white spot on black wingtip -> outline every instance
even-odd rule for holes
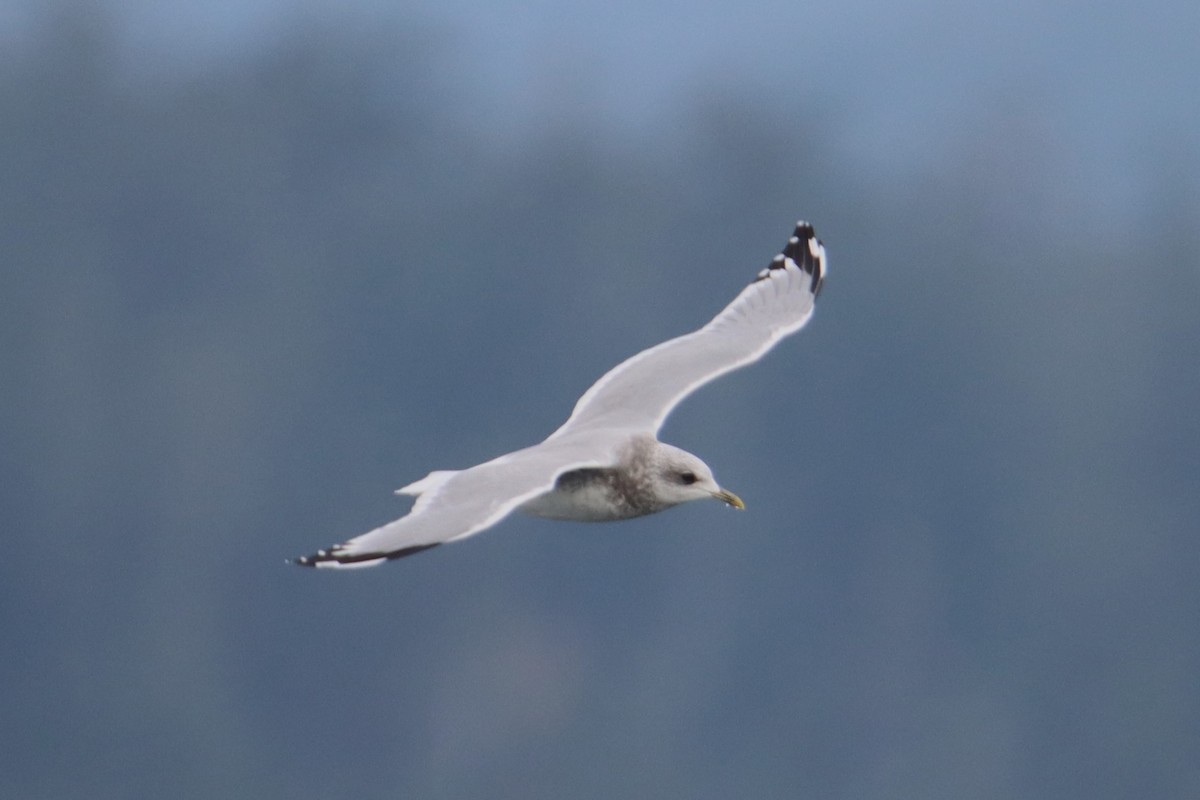
[[[317,567],[329,562],[338,560],[338,557],[329,550],[325,549],[321,549],[312,554],[301,556],[288,560],[289,563],[299,566],[308,567]]]
[[[825,257],[823,245],[816,237],[814,229],[810,223],[802,220],[796,223],[794,232],[781,252],[774,256],[768,267],[759,273],[755,280],[762,280],[768,277],[773,270],[784,269],[789,261],[793,263],[801,270],[812,277],[811,289],[815,297],[819,293],[823,283],[825,268]]]

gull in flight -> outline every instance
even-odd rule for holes
[[[825,249],[808,223],[799,222],[784,248],[731,303],[703,328],[644,350],[611,369],[582,395],[567,421],[542,442],[463,470],[438,470],[396,492],[418,498],[407,515],[347,541],[291,560],[301,566],[347,568],[375,565],[468,537],[493,526],[514,511],[560,520],[611,521],[652,514],[687,501],[714,498],[743,510],[742,499],[718,485],[709,467],[695,455],[657,440],[657,433],[671,410],[694,390],[724,374],[758,360],[782,338],[799,330],[810,318],[826,272]]]

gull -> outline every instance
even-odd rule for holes
[[[746,508],[740,497],[718,485],[710,468],[696,455],[657,440],[658,431],[673,408],[696,389],[728,372],[757,361],[780,340],[802,328],[810,318],[826,272],[826,253],[810,224],[800,221],[786,245],[739,295],[703,328],[648,348],[612,368],[581,396],[567,421],[540,443],[463,470],[437,470],[395,492],[417,497],[408,515],[342,543],[290,560],[300,566],[338,568],[372,566],[465,538],[492,527],[514,511],[559,520],[614,521],[652,514],[691,500],[714,498],[740,510]]]

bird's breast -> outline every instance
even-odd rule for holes
[[[523,504],[519,509],[525,513],[550,519],[593,522],[613,521],[632,518],[660,511],[667,507],[642,494],[617,470],[610,469],[588,468],[568,471],[557,477],[555,488]]]

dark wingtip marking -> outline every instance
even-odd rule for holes
[[[766,279],[772,270],[783,269],[788,259],[792,260],[800,269],[812,277],[811,287],[814,297],[818,295],[823,284],[824,275],[823,248],[820,257],[813,255],[813,241],[819,249],[824,246],[816,237],[813,225],[802,220],[797,222],[793,233],[781,252],[774,257],[766,269],[761,272],[756,280]]]
[[[313,554],[295,557],[296,558],[286,559],[286,562],[298,566],[313,568],[323,561],[337,560],[330,556],[328,550],[320,550]]]
[[[353,555],[338,555],[328,550],[320,550],[315,554],[288,559],[287,562],[298,566],[316,568],[320,563],[333,562],[341,564],[351,564],[382,559],[393,560],[409,556],[437,546],[441,543],[433,543],[404,548],[390,553],[373,553]]]

